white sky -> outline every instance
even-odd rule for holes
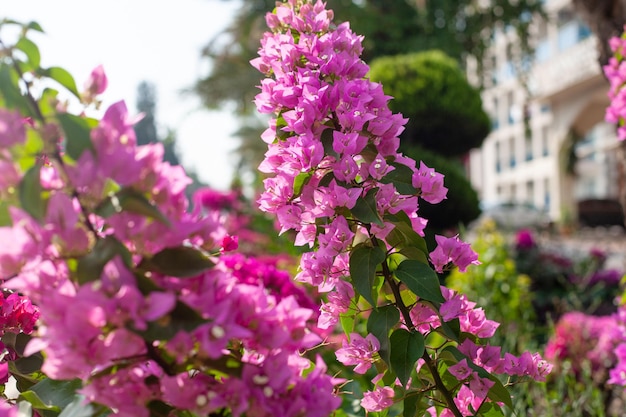
[[[207,62],[200,59],[200,50],[216,34],[229,24],[238,6],[239,1],[202,0],[0,0],[0,20],[5,17],[24,22],[35,20],[44,28],[45,35],[31,37],[40,47],[43,66],[62,66],[75,77],[79,90],[94,66],[102,64],[108,77],[109,87],[103,96],[105,105],[124,99],[131,113],[136,113],[135,99],[137,86],[142,80],[153,82],[158,89],[157,120],[160,128],[172,128],[177,132],[178,151],[185,165],[195,170],[205,182],[217,188],[226,189],[230,183],[235,157],[231,153],[238,141],[229,135],[238,128],[228,112],[211,112],[202,109],[198,99],[192,95],[181,95],[180,91],[190,86],[201,76],[207,73]]]

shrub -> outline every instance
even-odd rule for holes
[[[400,112],[410,119],[401,138],[403,146],[418,144],[428,149],[450,156],[461,156],[471,149],[480,146],[490,130],[490,119],[483,109],[479,91],[470,85],[456,61],[441,51],[433,50],[423,52],[377,58],[372,62],[369,75],[372,80],[382,83],[386,93],[395,98],[388,105],[393,112]]]

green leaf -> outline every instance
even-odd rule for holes
[[[27,57],[30,64],[34,69],[40,66],[41,57],[39,49],[35,43],[28,39],[23,37],[15,44],[15,48],[21,50]]]
[[[0,65],[0,96],[2,96],[5,106],[9,108],[16,108],[20,110],[23,115],[31,115],[32,111],[26,98],[22,94],[18,84],[18,76],[11,69],[11,68],[5,65]]]
[[[384,176],[381,180],[382,183],[387,184],[392,183],[400,194],[407,195],[413,195],[417,194],[417,190],[413,187],[412,182],[413,170],[407,166],[403,164],[397,163],[392,163],[392,165],[395,169]]]
[[[376,195],[379,189],[373,188],[368,191],[365,197],[359,198],[351,211],[355,218],[364,223],[369,224],[376,224],[382,227],[384,224],[377,210],[376,199]]]
[[[32,407],[37,410],[45,410],[60,411],[59,407],[55,405],[45,403],[37,394],[31,390],[20,393],[18,400],[26,401],[31,404]]]
[[[132,188],[124,188],[111,195],[97,206],[94,212],[104,218],[109,217],[114,214],[122,212],[128,212],[145,216],[156,220],[168,226],[172,226],[169,221],[156,206],[151,203],[143,194]]]
[[[440,303],[445,301],[441,291],[438,277],[434,270],[427,265],[417,260],[404,260],[399,266],[393,274],[420,298],[435,303]]]
[[[334,135],[335,129],[330,127],[321,132],[320,141],[321,141],[324,149],[324,153],[337,158],[339,155],[333,148]]]
[[[180,331],[189,332],[208,321],[204,319],[198,313],[186,304],[178,300],[175,307],[169,314],[167,320],[160,320],[148,322],[146,330],[140,330],[132,329],[148,341],[157,341],[170,340]]]
[[[46,205],[42,196],[43,191],[40,180],[40,170],[41,168],[39,164],[34,164],[24,175],[19,185],[19,194],[21,207],[34,218],[40,221],[44,219],[46,211]]]
[[[349,267],[352,282],[355,290],[369,302],[372,306],[376,307],[376,302],[372,292],[376,277],[376,268],[384,261],[386,256],[384,251],[379,246],[373,247],[363,245],[359,245],[352,250],[350,256]]]
[[[406,385],[418,359],[423,355],[425,347],[424,342],[424,338],[422,334],[418,332],[410,332],[404,329],[396,329],[392,334],[390,338],[390,364],[391,368],[401,382],[403,386]]]
[[[43,33],[44,31],[40,25],[35,21],[30,21],[25,27],[28,29],[37,31]]]
[[[15,368],[20,374],[27,375],[36,372],[40,371],[43,364],[43,355],[39,352],[27,357],[21,357],[14,361]]]
[[[407,392],[404,399],[403,405],[404,407],[402,417],[415,417],[417,412],[417,404],[421,401],[424,394],[419,392]]]
[[[215,265],[208,257],[198,250],[187,246],[179,246],[175,247],[165,248],[146,261],[144,266],[149,270],[158,272],[170,276],[183,278],[196,276]]]
[[[346,312],[345,313],[341,313],[339,319],[342,329],[347,337],[349,338],[351,333],[354,331],[355,319],[355,313]]]
[[[65,407],[58,417],[91,417],[94,415],[95,409],[91,404],[85,403],[85,397],[81,395],[76,395],[73,401]]]
[[[300,195],[302,191],[303,186],[307,184],[311,178],[312,177],[312,173],[308,172],[301,172],[294,178],[293,187],[293,193],[294,197],[296,197]]]
[[[86,119],[67,113],[59,113],[57,117],[65,134],[66,145],[65,150],[70,157],[76,161],[79,159],[84,150],[88,149],[94,153],[94,150],[90,135],[91,128]]]
[[[498,378],[492,374],[488,374],[489,379],[493,381],[494,385],[490,388],[487,394],[488,398],[497,403],[502,403],[511,409],[513,409],[513,405],[510,392],[506,388]],[[486,373],[488,371],[482,370]],[[481,374],[479,371],[479,375]]]
[[[397,308],[393,305],[385,305],[371,312],[367,322],[367,332],[372,334],[379,340],[380,346],[379,353],[382,359],[388,364],[390,363],[389,340],[389,334],[392,329],[400,320],[400,314]]]
[[[46,378],[35,385],[31,388],[31,392],[34,392],[41,401],[48,407],[59,409],[63,409],[75,400],[76,391],[82,388],[82,382],[78,379],[67,381],[59,381]]]
[[[354,329],[356,315],[358,311],[358,296],[354,296],[350,301],[350,305],[348,311],[340,314],[340,323],[345,334],[349,338]]]
[[[60,67],[50,67],[39,72],[40,75],[48,77],[53,80],[57,82],[80,99],[80,94],[76,86],[76,83],[72,75],[66,70]]]
[[[91,252],[79,259],[77,264],[76,273],[77,282],[81,284],[94,281],[99,279],[102,273],[104,266],[116,256],[119,255],[127,266],[132,265],[131,255],[125,245],[112,236],[108,236],[98,240]]]
[[[436,330],[447,338],[452,340],[458,342],[461,334],[460,327],[460,319],[456,318],[446,322],[442,322],[440,327]]]

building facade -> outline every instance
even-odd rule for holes
[[[573,11],[570,0],[549,0],[544,3],[549,19],[533,24],[531,33],[536,49],[532,67],[524,71],[517,70],[515,56],[520,53],[514,30],[503,29],[494,38],[481,81],[468,62],[468,75],[471,82],[483,85],[483,103],[492,120],[492,131],[480,149],[473,150],[469,157],[469,176],[482,201],[488,204],[500,202],[526,203],[546,210],[554,222],[575,218],[577,201],[590,198],[616,198],[618,194],[615,165],[615,151],[617,144],[614,128],[603,121],[608,99],[608,85],[597,62],[596,39]]]

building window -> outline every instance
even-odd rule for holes
[[[533,143],[532,136],[529,136],[525,137],[525,160],[530,162],[533,158]]]
[[[510,168],[514,168],[516,165],[516,160],[515,143],[515,139],[513,136],[509,141],[509,147],[510,157],[509,164]]]
[[[510,125],[514,124],[515,120],[515,108],[514,95],[513,91],[509,91],[507,95],[507,121],[509,125]]]
[[[571,8],[567,7],[559,11],[557,19],[558,31],[558,47],[559,51],[563,51],[577,44],[591,35],[590,29],[579,19]]]
[[[493,101],[493,107],[491,119],[492,125],[492,129],[495,130],[499,128],[499,103],[498,98],[494,98]]]

